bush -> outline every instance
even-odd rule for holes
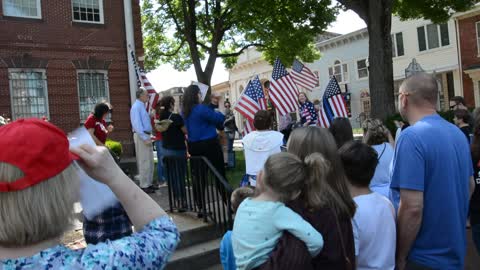
[[[123,151],[123,149],[121,143],[119,142],[108,139],[107,140],[105,144],[105,145],[107,148],[118,156],[120,157]]]
[[[386,118],[384,122],[385,126],[389,129],[393,137],[395,135],[397,128],[394,121],[401,121],[405,122],[402,118],[399,113],[396,113]],[[443,118],[449,122],[453,123],[454,113],[454,112],[450,110],[448,111],[441,111],[437,113]]]

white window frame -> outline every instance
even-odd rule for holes
[[[420,49],[418,37],[418,31],[417,34],[417,42],[419,53],[421,53],[433,50],[437,50],[439,49],[448,47],[452,45],[451,38],[450,28],[448,23],[436,24],[431,23],[421,26],[417,27],[417,29],[419,28],[423,28],[424,38],[425,38],[426,50],[422,51]],[[437,31],[438,39],[439,46],[435,48],[430,48],[430,46],[428,38],[428,31],[427,26],[429,25],[434,25],[437,27]],[[443,45],[442,43],[442,39],[440,25],[441,25],[444,24],[447,26],[448,37],[449,39],[449,44],[447,45]]]
[[[355,61],[356,72],[357,76],[357,80],[365,80],[369,78],[369,72],[367,62],[367,58],[360,58]],[[365,77],[360,77],[359,71],[358,62],[362,61],[365,61],[365,68],[361,68],[363,69],[361,70],[365,69],[367,72],[367,76]]]
[[[329,77],[336,74],[335,71],[335,67],[340,66],[340,71],[342,76],[342,80],[340,81],[339,82],[337,75],[336,78],[339,84],[344,84],[349,82],[348,64],[349,63],[345,62],[340,61],[342,60],[336,59],[333,63],[328,69]],[[339,63],[340,64],[336,64],[337,60]],[[344,68],[345,67],[347,68],[346,72]],[[330,70],[332,71],[330,75]]]
[[[108,77],[108,71],[106,70],[94,70],[82,69],[78,69],[76,70],[77,80],[77,87],[78,103],[79,113],[80,123],[84,123],[87,119],[82,119],[81,103],[80,98],[80,85],[79,74],[92,73],[100,74],[98,73],[100,73],[104,75],[104,80],[106,83],[105,87],[106,91],[107,101],[110,102],[110,93]],[[99,102],[101,101],[97,101],[97,103]]]
[[[3,15],[9,17],[16,17],[25,18],[38,19],[42,19],[42,13],[41,4],[41,0],[36,0],[37,14],[36,16],[27,16],[10,14],[6,13],[6,7],[5,9],[6,3],[5,5],[6,0],[2,0],[2,5]]]
[[[83,20],[75,20],[74,17],[73,0],[71,0],[71,7],[72,21],[75,22],[81,23],[98,24],[104,24],[104,9],[103,0],[98,0],[99,4],[99,8],[100,14],[99,12],[100,20],[99,22]]]
[[[477,47],[477,57],[480,57],[480,38],[479,34],[480,26],[480,21],[478,21],[475,23],[476,27],[476,31]]]
[[[398,33],[393,33],[391,34],[392,44],[392,58],[402,57],[405,56],[405,46],[403,38],[403,32],[396,32]],[[402,35],[403,51],[403,55],[398,55],[398,46],[397,39],[396,35],[401,33]]]
[[[35,69],[15,68],[9,68],[7,72],[8,72],[9,89],[10,99],[10,105],[12,120],[14,120],[18,119],[13,108],[14,104],[13,86],[13,82],[10,78],[10,73],[19,73],[26,72],[24,73],[32,72],[41,73],[44,86],[45,103],[46,115],[47,119],[50,119],[49,104],[49,98],[48,91],[46,74],[46,70],[44,69]]]

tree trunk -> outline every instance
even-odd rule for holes
[[[369,34],[369,83],[371,102],[371,117],[385,120],[386,117],[395,113],[395,108],[393,82],[393,73],[392,50],[391,31],[392,5],[393,1],[389,0],[369,0],[366,22]]]

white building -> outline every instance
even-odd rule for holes
[[[405,70],[414,57],[418,63],[427,73],[435,73],[439,82],[440,90],[440,101],[441,109],[445,110],[449,109],[449,98],[459,95],[464,95],[461,86],[461,72],[459,68],[459,56],[457,46],[457,34],[454,20],[449,20],[446,24],[436,25],[427,20],[414,20],[402,21],[397,17],[392,17],[392,24],[393,57],[393,63],[395,86],[395,94],[397,95],[399,86],[405,77]]]
[[[321,58],[313,63],[308,64],[309,68],[318,74],[319,78],[319,86],[311,92],[306,92],[311,100],[317,99],[321,100],[326,87],[329,82],[331,76],[334,74],[343,92],[348,91],[351,95],[350,109],[352,114],[351,121],[352,126],[359,127],[362,121],[370,111],[369,99],[361,98],[362,97],[368,97],[368,70],[367,66],[368,52],[368,33],[367,29],[362,29],[357,31],[322,41],[316,44],[321,54]]]

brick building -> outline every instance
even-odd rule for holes
[[[132,155],[134,150],[129,115],[131,103],[131,71],[129,74],[127,45],[128,31],[126,22],[131,14],[130,26],[131,38],[134,42],[137,56],[143,56],[139,0],[60,0],[56,1],[44,0],[0,0],[0,114],[15,119],[29,117],[47,117],[52,122],[68,132],[82,124],[97,101],[108,100],[115,107],[111,119],[116,129],[110,137],[123,143],[125,155]]]
[[[480,6],[477,5],[474,9],[464,13],[458,14],[455,17],[457,23],[457,27],[459,43],[459,56],[461,65],[463,80],[463,93],[468,106],[471,107],[480,107]]]

